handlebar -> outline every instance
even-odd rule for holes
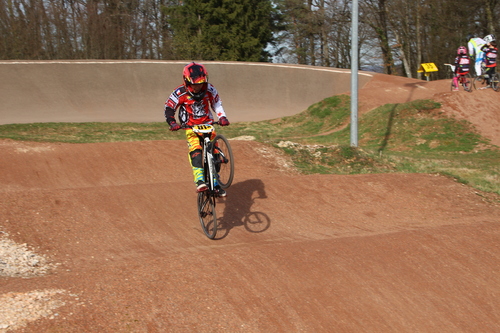
[[[451,64],[447,63],[444,63],[444,65],[448,67],[453,71],[455,70],[455,66]]]
[[[190,129],[194,127],[186,124],[182,124],[181,127],[181,129]],[[211,124],[197,124],[200,125],[219,125],[219,123],[220,122],[216,121]]]

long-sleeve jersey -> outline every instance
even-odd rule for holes
[[[486,45],[484,46],[483,46],[481,50],[484,52],[484,62],[487,68],[488,67],[496,67],[497,55],[497,48],[495,47],[489,47]]]
[[[468,43],[468,46],[469,56],[473,56],[477,57],[481,52],[481,48],[487,43],[481,38],[471,38]]]
[[[165,103],[164,110],[164,114],[167,122],[170,124],[175,121],[175,113],[178,108],[179,110],[179,121],[183,124],[191,126],[198,124],[213,124],[213,119],[212,110],[217,114],[218,118],[225,117],[226,115],[218,93],[215,87],[209,83],[207,83],[207,91],[204,97],[199,101],[195,100],[186,90],[186,88],[182,84],[173,91]]]
[[[468,73],[470,69],[470,59],[468,55],[457,55],[455,59],[455,73],[457,74],[461,74]]]

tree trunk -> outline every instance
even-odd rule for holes
[[[417,54],[417,66],[419,67],[422,61],[422,50],[421,29],[421,5],[420,0],[416,3],[417,8],[416,9],[416,28]],[[417,77],[418,79],[422,79],[422,73],[418,72],[417,73]]]
[[[487,22],[486,23],[488,31],[488,34],[495,34],[495,29],[493,19],[493,11],[495,6],[495,2],[497,2],[497,0],[485,0],[485,6],[486,18]]]

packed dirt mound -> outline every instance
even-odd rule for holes
[[[442,103],[442,110],[448,115],[467,120],[471,122],[483,136],[490,140],[492,144],[500,146],[500,113],[497,106],[500,101],[500,92],[496,92],[491,89],[479,90],[475,90],[470,93],[461,90],[457,92],[452,92],[450,88],[451,80],[426,81],[390,76],[381,74],[377,74],[359,91],[359,106],[361,114],[371,110],[376,107],[389,103],[403,103],[414,100],[421,99],[432,99],[438,102]]]
[[[196,211],[196,199],[184,141],[160,141],[89,144],[62,144],[22,142],[0,140],[0,232],[18,245],[27,244],[35,259],[42,255],[52,265],[41,273],[29,278],[0,275],[0,331],[37,332],[341,332],[500,332],[500,207],[495,198],[442,176],[421,174],[337,175],[299,175],[279,150],[251,141],[232,140],[237,174],[226,199],[218,199],[218,213],[222,227],[215,240],[209,240],[202,234]],[[360,90],[360,111],[365,112],[378,105],[434,96],[482,129],[481,118],[491,123],[496,119],[494,110],[475,110],[482,115],[472,117],[462,105],[498,98],[493,92],[485,91],[450,93],[449,82],[428,82],[377,75]],[[491,130],[491,140],[498,140],[497,132]]]
[[[483,136],[489,139],[493,145],[500,146],[500,111],[497,105],[500,101],[500,92],[496,92],[490,89],[485,90],[480,90],[470,94],[462,92],[458,94],[454,93],[446,93],[436,96],[436,100],[442,103],[442,109],[446,114],[451,115],[459,119],[464,119],[471,122]]]

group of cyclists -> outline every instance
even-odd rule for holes
[[[470,72],[471,63],[474,59],[474,67],[475,75],[479,76],[483,75],[486,81],[486,88],[490,88],[490,81],[492,76],[496,71],[496,63],[497,53],[496,40],[494,34],[490,34],[482,38],[471,35],[468,36],[468,47],[460,46],[457,50],[457,54],[455,58],[455,65],[453,81],[454,91],[458,91],[458,80],[460,75],[464,75]]]

